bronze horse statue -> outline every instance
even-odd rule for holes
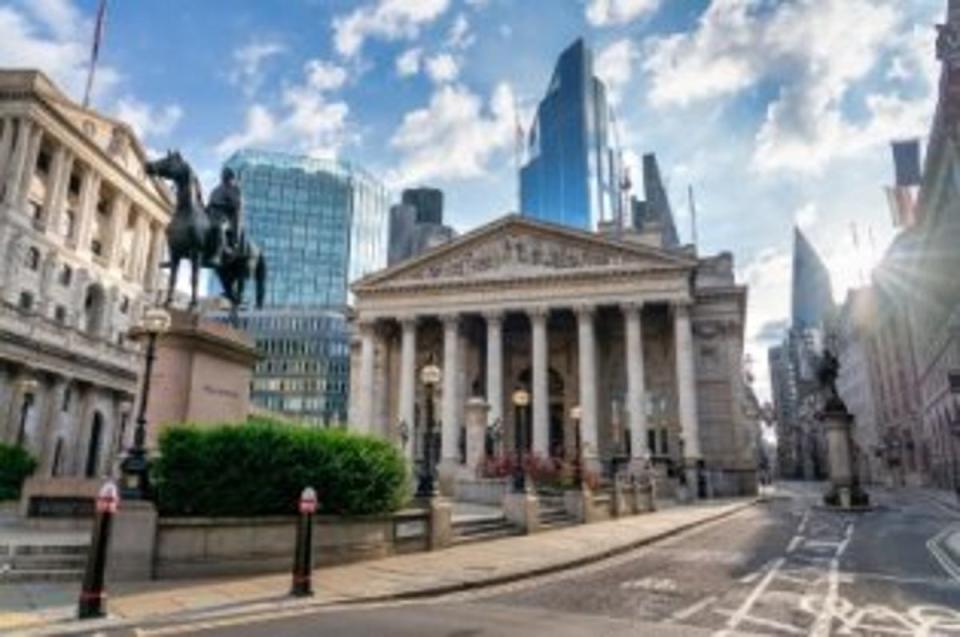
[[[223,249],[217,243],[220,236],[204,204],[200,183],[188,162],[176,151],[169,151],[165,157],[145,164],[146,174],[171,180],[176,192],[176,204],[173,217],[166,230],[170,259],[164,267],[169,267],[170,275],[165,305],[171,304],[181,259],[189,259],[191,266],[191,292],[190,309],[196,308],[200,268],[208,267],[209,259]],[[253,277],[256,285],[255,307],[262,308],[265,293],[266,273],[266,262],[260,249],[246,237],[240,237],[233,249],[226,253],[215,270],[231,307],[231,315],[235,320],[239,308],[243,303],[246,280]]]

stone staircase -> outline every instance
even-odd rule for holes
[[[59,582],[80,581],[83,575],[89,546],[87,543],[50,543],[46,544],[32,543],[0,544],[0,583],[43,582]]]
[[[577,525],[578,521],[567,513],[564,503],[562,495],[545,494],[541,493],[539,496],[539,513],[540,531],[551,530]]]
[[[462,519],[455,519],[452,524],[454,537],[452,544],[457,545],[493,540],[518,535],[520,531],[508,521],[502,513],[498,514],[469,516]]]

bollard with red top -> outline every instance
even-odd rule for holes
[[[99,618],[106,616],[104,585],[104,575],[112,520],[119,502],[117,487],[112,481],[108,481],[102,487],[96,500],[96,512],[91,544],[87,559],[81,592],[78,605],[78,619]]]
[[[317,508],[317,495],[314,489],[310,487],[306,487],[301,494],[299,502],[299,516],[296,540],[295,557],[293,568],[291,595],[300,597],[313,595],[311,578],[313,565],[312,552],[312,534],[313,516]]]

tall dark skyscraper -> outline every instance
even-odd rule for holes
[[[421,187],[405,189],[402,193],[402,204],[413,207],[416,211],[416,221],[420,223],[443,224],[443,216],[444,199],[442,190],[434,188]]]
[[[601,220],[614,221],[620,212],[621,159],[613,143],[612,119],[607,100],[605,85],[594,75],[592,52],[579,38],[560,55],[544,97],[538,105],[536,116],[527,137],[527,160],[520,172],[521,214],[543,220],[589,230],[595,229]]]
[[[820,328],[834,302],[829,273],[821,258],[799,228],[795,228],[792,278],[792,329]]]

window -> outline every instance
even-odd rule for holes
[[[67,313],[66,308],[62,305],[58,305],[55,309],[55,313],[54,317],[57,322],[61,324],[66,324],[66,319]]]
[[[81,179],[79,175],[75,173],[70,175],[69,186],[69,194],[77,196],[80,192],[81,186]]]
[[[70,408],[72,401],[72,386],[68,385],[67,386],[64,391],[61,407],[61,412],[68,412]]]
[[[31,270],[35,271],[39,269],[40,261],[40,254],[39,250],[35,247],[30,247],[27,252],[26,261],[26,266]]]
[[[43,207],[41,204],[34,201],[29,201],[29,206],[32,218],[37,221],[41,220],[43,216]]]
[[[59,281],[61,285],[67,287],[71,284],[72,280],[72,268],[68,265],[65,264],[61,269],[59,277]]]
[[[91,240],[90,248],[92,253],[96,256],[102,256],[102,245],[99,239],[96,238]]]
[[[120,303],[120,313],[125,314],[128,313],[130,300],[127,296],[123,296]]]
[[[76,216],[75,212],[71,210],[67,210],[64,216],[64,222],[63,233],[64,237],[68,239],[73,238],[76,228]]]
[[[50,164],[51,159],[48,151],[44,150],[39,153],[37,159],[36,168],[38,172],[45,175],[49,172]]]
[[[23,310],[28,310],[32,309],[33,303],[33,294],[27,291],[22,291],[19,298],[19,307]]]

